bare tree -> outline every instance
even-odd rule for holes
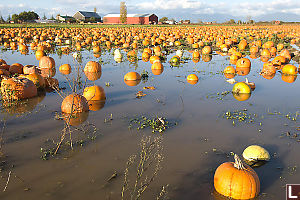
[[[123,22],[123,24],[127,22],[127,8],[125,2],[120,2],[120,20],[122,24]]]

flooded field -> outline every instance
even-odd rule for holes
[[[2,102],[1,115],[1,160],[0,199],[9,199],[158,199],[227,199],[214,191],[214,174],[218,166],[225,162],[233,162],[233,152],[241,157],[245,148],[254,144],[264,147],[270,154],[270,160],[261,166],[253,167],[259,178],[261,187],[259,195],[256,199],[263,200],[285,199],[286,183],[300,183],[299,163],[300,125],[299,120],[300,108],[299,77],[294,75],[291,81],[278,72],[272,77],[264,77],[259,74],[264,63],[259,57],[255,58],[245,55],[251,62],[250,72],[233,77],[237,82],[248,80],[255,83],[255,90],[245,97],[237,96],[232,93],[233,84],[229,83],[223,73],[225,67],[232,65],[231,60],[214,49],[212,55],[208,57],[202,56],[197,62],[192,57],[192,52],[184,49],[180,64],[173,67],[169,62],[176,53],[177,48],[171,47],[165,54],[165,61],[161,61],[164,69],[158,72],[151,70],[151,64],[142,60],[142,50],[137,51],[137,60],[130,62],[126,56],[127,52],[120,50],[123,57],[122,62],[115,62],[114,55],[115,48],[101,47],[101,57],[95,56],[92,50],[83,50],[78,52],[80,57],[74,58],[73,53],[65,54],[51,52],[46,54],[55,60],[56,72],[55,77],[59,82],[60,93],[54,90],[40,91],[39,95],[7,107]],[[74,119],[70,126],[66,126],[61,110],[62,97],[72,93],[69,83],[77,77],[77,69],[80,74],[79,94],[87,86],[97,85],[103,87],[106,99],[87,112]],[[25,65],[40,65],[33,50],[29,50],[28,55],[22,55],[19,51],[2,49],[0,56],[7,64],[18,63]],[[88,61],[98,61],[102,68],[101,78],[94,81],[88,80],[82,71]],[[124,82],[124,75],[132,71],[137,72],[142,75],[142,80],[130,86]],[[64,75],[57,69],[64,64],[70,64],[73,71],[68,75]],[[200,80],[194,84],[187,83],[186,77],[190,74],[196,74]],[[299,63],[291,59],[290,64],[299,67]],[[139,91],[147,95],[136,98]],[[146,170],[137,170],[141,163]],[[62,138],[65,129],[71,131]]]

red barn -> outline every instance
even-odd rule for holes
[[[127,22],[124,24],[142,24],[140,25],[147,24],[145,25],[152,24],[157,24],[158,22],[158,17],[154,14],[127,14]],[[106,24],[122,24],[120,21],[120,14],[109,14],[103,17],[103,23]]]

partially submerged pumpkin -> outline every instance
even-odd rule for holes
[[[270,155],[266,149],[258,145],[251,145],[244,150],[242,156],[243,154],[244,159],[248,161],[268,161],[270,159]]]
[[[254,198],[259,194],[260,190],[260,182],[258,177],[255,171],[249,166],[243,164],[239,157],[235,154],[234,156],[235,162],[226,162],[220,165],[217,169],[214,176],[214,186],[216,191],[224,196],[229,197],[235,199],[250,199]]]
[[[15,77],[13,78],[3,78],[2,82],[1,83],[1,88],[2,98],[5,100],[17,100],[29,98],[36,96],[37,96],[37,88],[32,81],[26,78],[19,77]]]
[[[106,98],[104,90],[101,86],[93,85],[95,86],[86,87],[84,90],[83,95],[86,99],[88,101],[94,101],[105,100]]]
[[[88,108],[88,104],[86,98],[81,95],[77,94],[72,94],[68,96],[63,100],[63,101],[61,105],[61,111],[68,114],[75,113],[87,112],[89,110]]]

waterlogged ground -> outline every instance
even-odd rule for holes
[[[74,71],[66,77],[72,79],[75,75],[75,67],[79,65],[84,66],[89,60],[102,61],[102,77],[94,83],[103,87],[106,95],[106,102],[99,111],[91,111],[83,117],[82,124],[72,129],[73,152],[70,147],[70,134],[65,139],[56,157],[52,156],[55,145],[60,139],[64,124],[64,120],[57,120],[62,98],[55,92],[48,92],[15,107],[1,110],[1,124],[2,130],[0,195],[1,199],[120,199],[125,176],[129,182],[126,186],[125,199],[129,199],[128,192],[133,189],[137,174],[136,165],[140,159],[139,155],[141,140],[151,135],[151,141],[159,136],[160,143],[155,143],[153,156],[156,151],[163,159],[160,163],[160,170],[154,180],[149,181],[155,172],[157,162],[150,156],[149,168],[143,175],[143,179],[147,176],[149,185],[140,199],[156,199],[160,194],[164,196],[166,191],[169,199],[224,199],[213,191],[213,176],[215,170],[221,163],[234,160],[231,151],[240,155],[248,145],[258,144],[266,148],[271,156],[271,160],[263,166],[254,168],[260,179],[261,185],[260,200],[285,199],[285,183],[300,183],[299,130],[300,95],[299,90],[300,84],[299,77],[292,83],[284,82],[278,72],[273,79],[268,80],[259,75],[263,62],[258,59],[250,59],[252,63],[251,72],[246,76],[235,76],[236,81],[244,81],[246,77],[257,86],[247,101],[237,101],[230,92],[233,86],[227,82],[221,71],[230,64],[229,58],[214,54],[210,62],[205,62],[201,59],[197,64],[189,60],[177,67],[171,67],[168,62],[163,63],[164,69],[161,75],[153,75],[150,63],[141,61],[130,63],[123,52],[123,62],[117,64],[113,59],[113,51],[102,50],[101,58],[95,58],[92,52],[82,51],[82,64],[75,61],[71,55],[48,55],[55,59],[57,71],[56,76],[64,93],[70,92],[70,88],[65,76],[58,71],[59,65],[70,63]],[[142,115],[149,119],[160,117],[170,126],[162,133],[153,133],[151,128],[137,130],[138,126],[131,119],[141,119]],[[17,63],[39,65],[32,51],[27,56],[15,51],[3,51],[0,55],[8,64]],[[122,79],[128,71],[135,71],[141,74],[148,72],[148,79],[143,80],[136,86],[127,86]],[[192,73],[198,74],[199,82],[194,85],[187,83],[186,76]],[[138,155],[123,177],[127,161],[133,155]],[[139,99],[134,95],[141,90],[147,95]],[[142,90],[146,86],[154,86],[156,90]],[[227,116],[242,117],[246,120],[231,119]],[[186,51],[183,56],[191,58],[191,53]],[[167,56],[167,61],[176,53],[174,52]],[[93,81],[87,81],[88,85],[94,85]],[[298,67],[298,63],[290,61]],[[85,80],[84,73],[81,80]]]

